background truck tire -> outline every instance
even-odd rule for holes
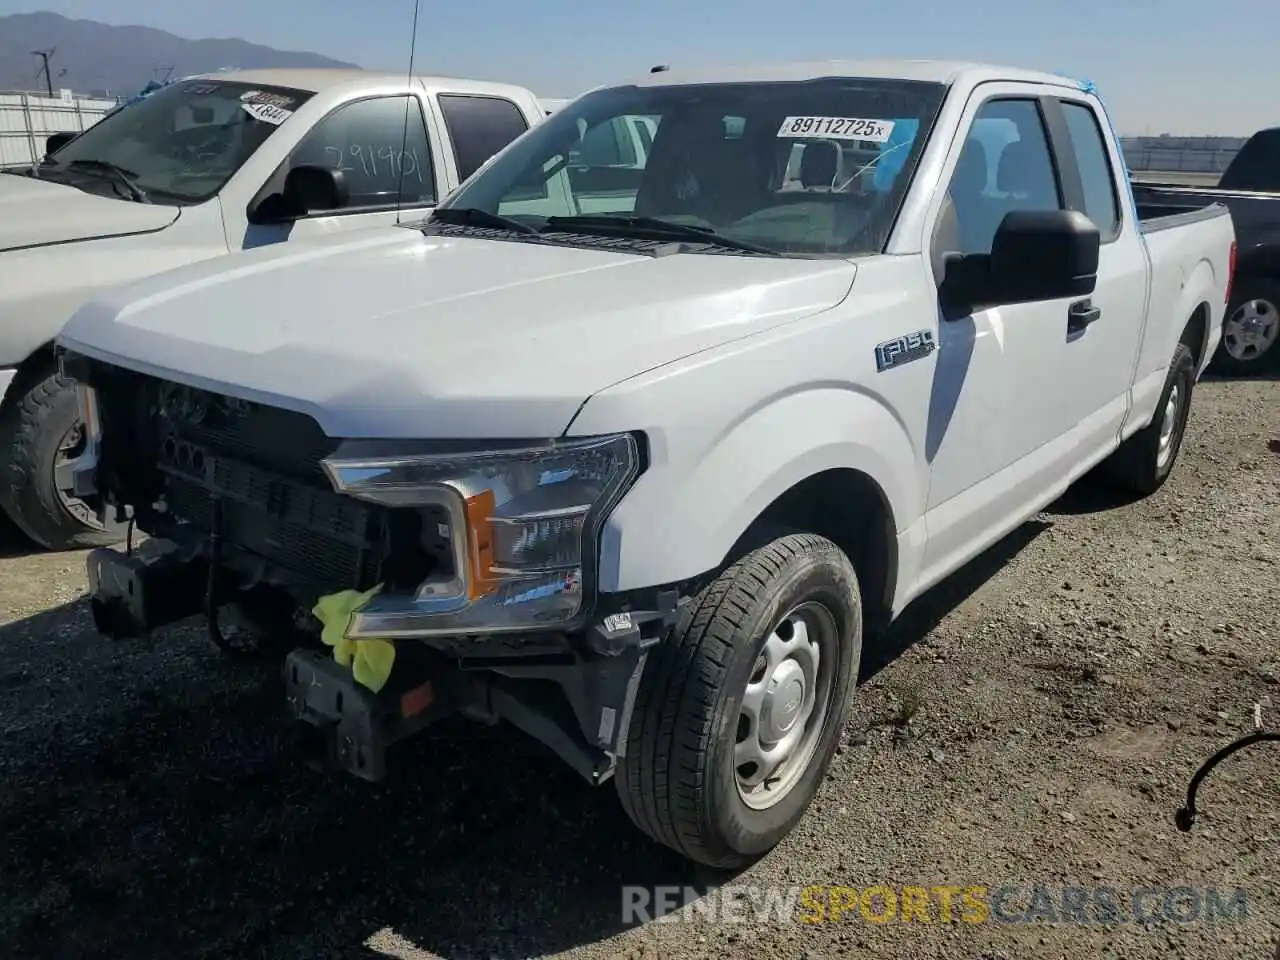
[[[1239,279],[1224,316],[1222,339],[1214,357],[1212,366],[1215,373],[1232,377],[1262,374],[1280,368],[1280,283],[1266,278],[1246,278]]]
[[[25,534],[40,545],[51,550],[81,549],[114,544],[123,538],[123,528],[113,524],[103,527],[87,504],[61,495],[54,477],[58,463],[78,454],[76,435],[79,428],[78,407],[74,386],[51,367],[13,381],[9,401],[0,415],[0,507]]]
[[[722,870],[742,867],[761,857],[783,839],[801,818],[822,782],[850,708],[861,656],[862,622],[859,587],[852,563],[832,541],[810,534],[789,534],[755,550],[733,564],[686,607],[672,637],[650,650],[628,734],[626,756],[620,759],[614,780],[625,811],[643,832],[694,861]],[[761,768],[737,764],[745,750],[788,728],[791,732],[803,725],[790,770],[771,792],[742,782]],[[819,656],[808,688],[803,664],[813,665],[808,640],[818,639]],[[743,708],[744,700],[757,705],[755,729]],[[775,656],[790,647],[795,651],[787,657]]]
[[[1125,441],[1104,465],[1106,476],[1116,484],[1130,491],[1145,495],[1152,494],[1162,486],[1170,474],[1179,454],[1190,412],[1192,395],[1195,384],[1195,367],[1190,348],[1180,343],[1176,349],[1152,422]]]

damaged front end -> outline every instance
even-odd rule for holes
[[[219,610],[232,605],[258,629],[295,646],[284,661],[285,694],[293,716],[323,736],[330,759],[366,780],[384,775],[386,748],[446,714],[459,713],[490,724],[505,719],[544,742],[593,783],[605,781],[625,749],[625,733],[647,651],[675,623],[676,591],[653,591],[646,597],[600,598],[594,585],[602,521],[644,469],[643,439],[630,434],[546,443],[334,440],[304,414],[205,391],[73,354],[62,355],[63,373],[78,382],[88,447],[75,472],[76,490],[149,536],[137,549],[92,551],[88,563],[94,622],[107,637],[136,637],[200,613],[220,643]],[[320,642],[320,624],[311,612],[321,596],[378,589],[348,620],[346,639],[392,641],[397,649],[389,681],[376,691],[360,685]]]

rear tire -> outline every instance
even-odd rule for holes
[[[1190,349],[1181,342],[1175,351],[1153,420],[1149,425],[1127,439],[1104,464],[1104,473],[1114,484],[1142,495],[1150,495],[1162,487],[1171,472],[1179,454],[1190,412],[1195,379],[1195,365]]]
[[[99,523],[91,506],[58,490],[57,469],[78,454],[74,446],[80,415],[73,383],[54,370],[46,369],[14,382],[9,402],[0,415],[0,506],[23,533],[47,550],[70,550],[112,545],[123,539],[124,531],[120,525]]]
[[[848,558],[830,540],[810,534],[790,534],[753,551],[729,567],[684,610],[672,637],[649,652],[627,738],[627,755],[618,761],[615,782],[624,809],[635,824],[652,838],[701,864],[726,870],[746,866],[776,846],[802,817],[821,784],[851,705],[861,656],[862,620],[858,578]]]
[[[1212,363],[1214,372],[1225,376],[1238,377],[1262,374],[1280,366],[1280,284],[1269,279],[1241,279],[1224,316],[1222,338]]]

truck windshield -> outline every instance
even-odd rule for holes
[[[193,80],[167,86],[99,121],[39,165],[35,174],[42,179],[62,180],[81,185],[87,176],[124,184],[135,199],[141,194],[164,202],[193,203],[210,199],[284,121],[313,94],[289,88],[255,86],[244,83],[213,80]]]
[[[679,224],[686,239],[693,228],[745,251],[755,248],[776,254],[849,256],[882,250],[946,91],[942,84],[890,79],[826,78],[808,81],[618,87],[592,92],[560,109],[496,157],[441,206],[488,216],[505,218],[524,232],[590,234],[594,225],[614,236],[632,229],[639,235],[660,232],[663,224]]]

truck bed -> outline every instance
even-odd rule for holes
[[[1144,233],[1154,233],[1222,215],[1222,211],[1230,209],[1222,201],[1198,192],[1193,197],[1164,192],[1164,184],[1133,183],[1134,204],[1138,210],[1138,219]]]
[[[1163,221],[1221,205],[1230,211],[1239,244],[1243,250],[1272,242],[1280,227],[1280,193],[1265,193],[1175,184],[1132,182],[1131,186],[1144,232],[1167,228]]]

